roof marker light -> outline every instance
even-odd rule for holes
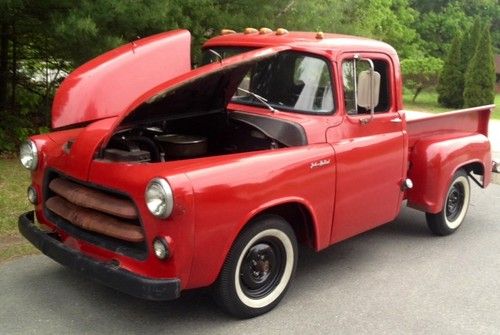
[[[221,31],[221,35],[227,35],[237,33],[233,30],[229,29],[222,29]]]
[[[263,27],[259,29],[259,34],[263,35],[264,34],[272,33],[273,32],[272,29],[265,27]]]
[[[248,34],[257,33],[258,31],[257,29],[250,27],[248,27],[244,29],[244,34]]]
[[[318,31],[316,34],[316,39],[323,39],[324,37],[324,33],[322,31]]]
[[[288,34],[288,30],[287,30],[283,28],[278,28],[276,31],[276,35],[283,35]]]

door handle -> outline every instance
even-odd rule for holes
[[[390,122],[395,123],[401,123],[402,121],[403,120],[399,117],[398,117],[391,119]]]

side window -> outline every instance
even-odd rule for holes
[[[358,106],[356,110],[355,84],[355,78],[358,78],[361,72],[369,70],[369,66],[367,62],[361,61],[356,61],[356,65],[354,59],[344,60],[342,64],[342,76],[344,92],[344,103],[346,110],[349,115],[364,114],[370,113],[370,111]],[[374,70],[380,74],[380,83],[379,102],[375,109],[375,113],[381,113],[386,112],[390,109],[389,80],[389,64],[384,60],[372,59],[374,66]]]

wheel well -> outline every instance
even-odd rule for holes
[[[459,169],[464,169],[467,173],[471,173],[471,172],[478,175],[484,175],[484,166],[479,162],[474,162],[460,167]]]
[[[316,243],[316,239],[314,225],[312,217],[308,209],[300,203],[293,202],[278,205],[268,208],[262,212],[259,213],[258,216],[265,215],[278,215],[287,221],[292,227],[299,243],[304,244],[314,249]]]
[[[484,176],[484,165],[479,162],[475,162],[460,167],[460,168],[456,170],[462,169],[466,171],[466,172],[473,181],[479,186],[484,188],[484,180],[482,184],[479,179],[472,175],[472,174]]]

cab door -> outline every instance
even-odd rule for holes
[[[393,65],[390,58],[383,54],[363,54],[362,58],[372,60],[375,71],[380,74],[380,90],[373,117],[370,112],[357,104],[355,79],[368,65],[363,65],[356,54],[344,54],[337,64],[340,77],[338,84],[339,109],[344,115],[342,123],[327,130],[327,140],[335,150],[336,158],[336,196],[331,237],[331,244],[393,220],[398,215],[403,193],[401,187],[405,168],[403,123],[392,95],[395,89]]]

